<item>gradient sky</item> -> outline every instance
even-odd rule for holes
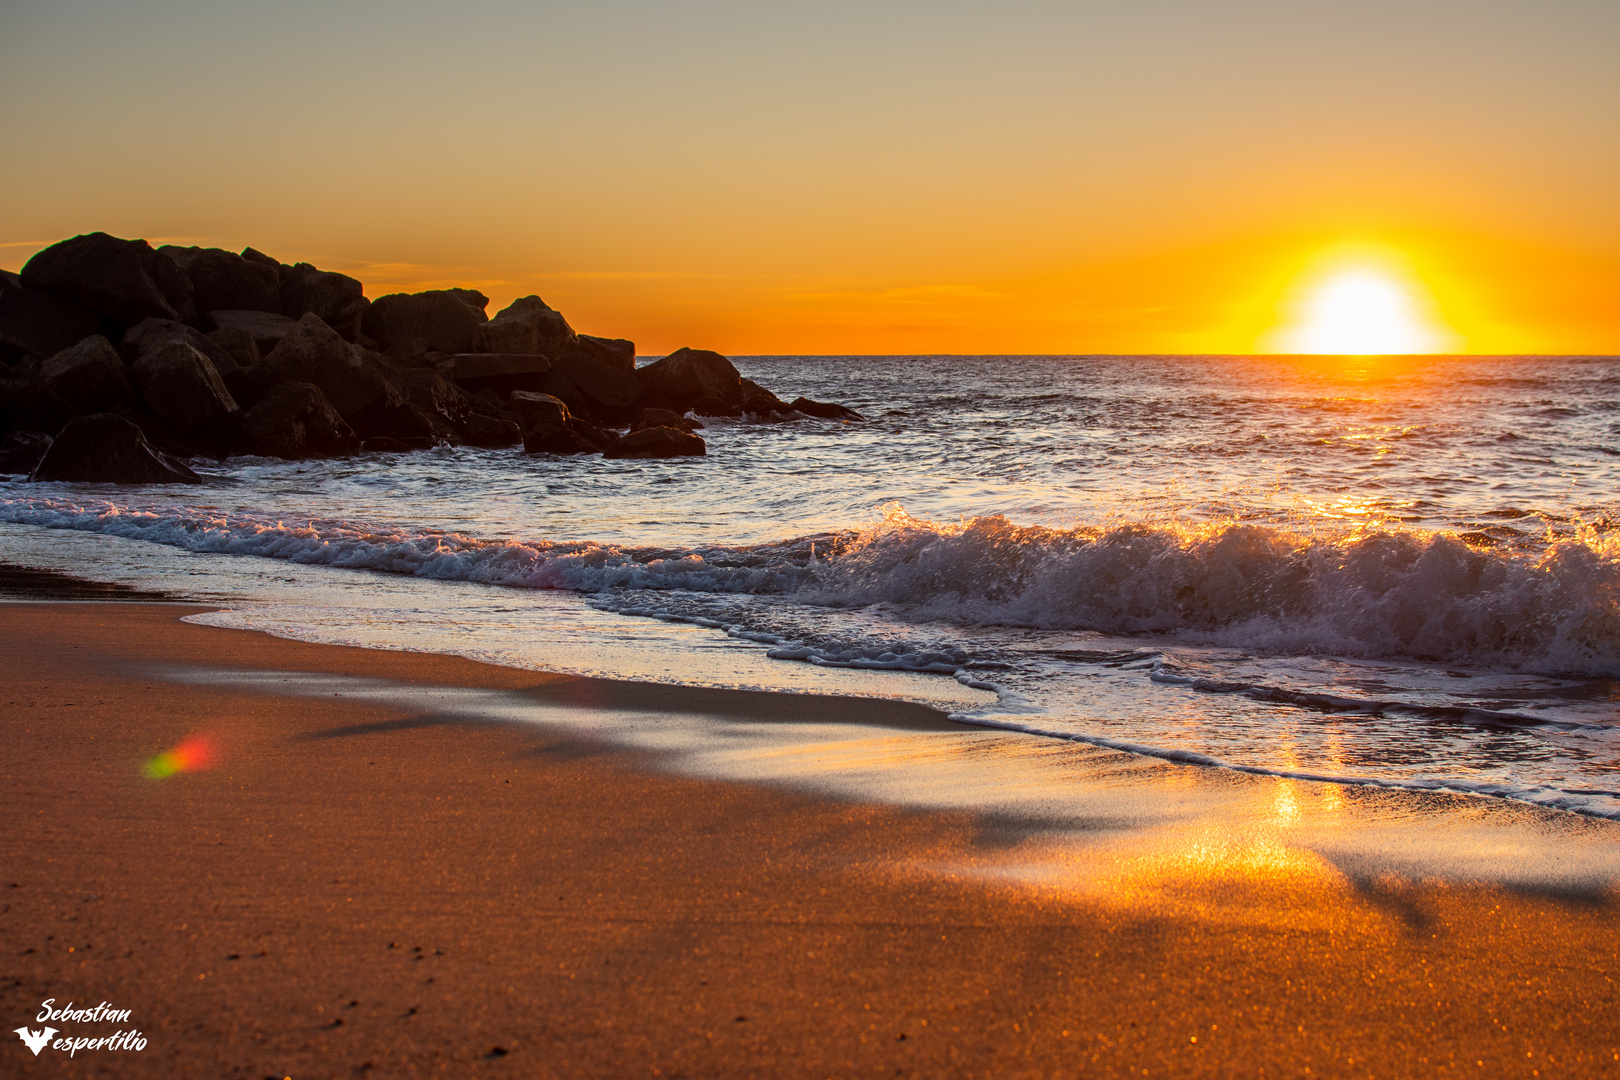
[[[536,291],[585,332],[632,337],[645,355],[688,344],[733,352],[1226,352],[1258,347],[1301,278],[1332,251],[1371,252],[1423,287],[1468,352],[1620,352],[1620,4],[1612,0],[1484,0],[985,3],[460,3],[0,0],[0,267],[16,269],[41,245],[84,231],[261,250],[360,276],[370,294],[454,284],[481,286],[497,303]]]

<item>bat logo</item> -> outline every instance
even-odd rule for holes
[[[39,1032],[34,1032],[25,1027],[14,1029],[21,1039],[26,1044],[36,1057],[45,1046],[57,1032],[54,1028],[47,1027]]]

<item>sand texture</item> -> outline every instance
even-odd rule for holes
[[[576,710],[646,709],[886,723],[923,731],[952,725],[920,706],[606,684],[427,656],[312,645],[177,622],[191,607],[144,603],[0,604],[5,682],[0,689],[0,1027],[33,1026],[42,999],[130,1009],[145,1050],[32,1054],[8,1033],[0,1074],[223,1077],[492,1076],[535,1077],[1620,1076],[1620,911],[1611,898],[1404,882],[1350,888],[1278,875],[1169,882],[1145,905],[927,869],[994,858],[1003,834],[969,813],[928,813],[826,799],[808,790],[692,778],[585,734],[514,723],[477,723],[422,707],[207,685],[194,674],[211,670],[325,673],[428,686],[497,688]],[[155,779],[142,765],[199,733],[212,740],[212,766]],[[76,1033],[112,1035],[114,1024],[62,1024]]]

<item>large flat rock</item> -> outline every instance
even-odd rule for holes
[[[493,378],[500,376],[545,374],[551,371],[553,365],[545,355],[537,354],[495,353],[489,354],[463,353],[452,356],[451,376],[456,380]]]

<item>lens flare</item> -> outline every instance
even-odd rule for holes
[[[164,779],[178,773],[198,771],[212,766],[219,758],[213,737],[202,735],[195,735],[187,738],[171,749],[163,752],[146,761],[142,769],[143,775],[151,779]]]
[[[1442,352],[1455,345],[1455,335],[1433,314],[1431,301],[1423,286],[1379,265],[1342,266],[1308,280],[1299,291],[1290,320],[1273,332],[1268,343],[1273,351],[1291,353],[1345,355],[1418,354]]]

